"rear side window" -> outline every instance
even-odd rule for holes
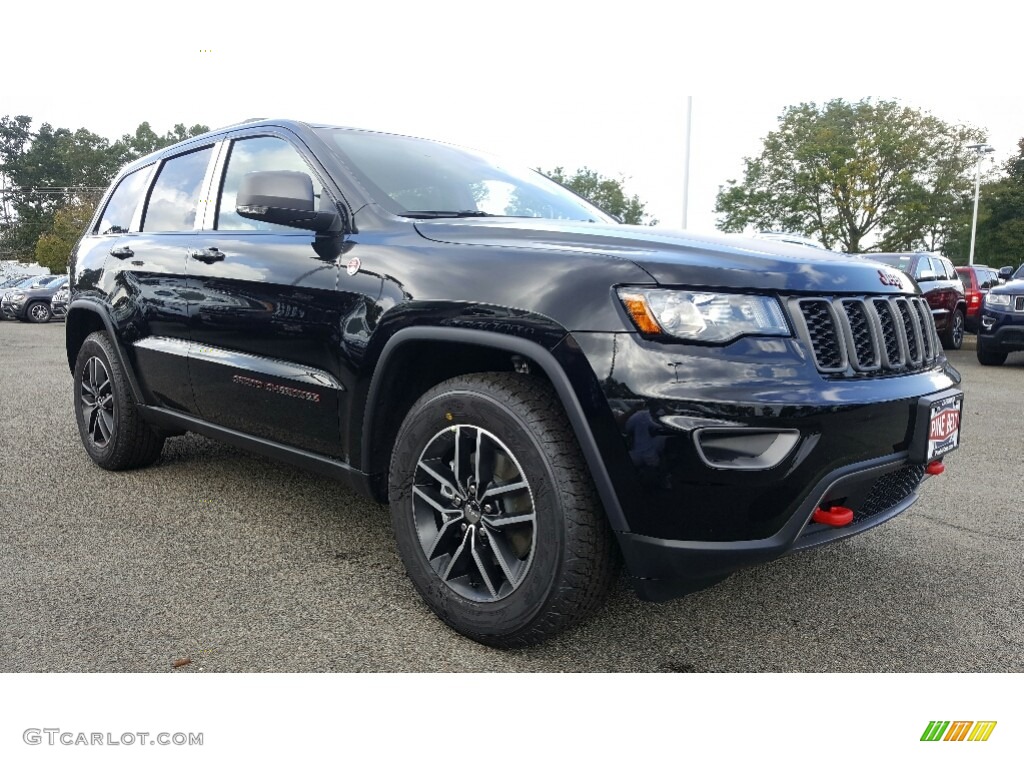
[[[135,212],[144,193],[145,183],[149,176],[151,166],[133,172],[125,176],[118,184],[107,204],[94,233],[102,235],[113,234],[120,234],[128,232]]]
[[[212,146],[207,148],[169,159],[161,167],[149,198],[142,229],[149,232],[165,232],[190,231],[194,228],[203,179],[212,153]]]

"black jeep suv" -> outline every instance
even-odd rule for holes
[[[611,586],[621,557],[641,598],[663,600],[709,586],[738,569],[864,531],[908,509],[925,474],[942,472],[941,456],[957,446],[962,396],[918,287],[896,269],[784,243],[625,226],[548,179],[475,152],[414,138],[286,121],[259,121],[221,129],[162,150],[121,170],[72,258],[72,297],[67,316],[67,354],[81,439],[92,460],[106,469],[140,468],[157,460],[166,437],[191,430],[331,475],[390,506],[398,548],[415,588],[446,623],[480,642],[507,647],[536,643],[594,610]]]

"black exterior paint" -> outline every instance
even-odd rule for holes
[[[918,398],[955,387],[960,377],[941,356],[935,365],[907,376],[827,376],[818,372],[800,338],[742,338],[722,347],[640,337],[616,297],[616,286],[656,286],[735,290],[778,296],[915,295],[920,291],[911,280],[876,263],[773,241],[703,236],[633,226],[515,219],[409,220],[380,208],[308,125],[269,121],[232,128],[165,150],[165,154],[243,136],[272,135],[287,139],[304,155],[341,215],[345,234],[332,239],[305,233],[220,232],[211,227],[225,145],[217,144],[194,232],[86,235],[72,260],[73,300],[67,326],[70,364],[88,328],[108,327],[138,380],[137,398],[146,418],[167,429],[192,429],[346,479],[353,487],[381,498],[396,403],[410,404],[432,368],[491,365],[512,371],[516,359],[529,361],[530,374],[548,378],[568,414],[641,594],[655,599],[712,581],[730,570],[789,551],[822,493],[855,469],[906,463]],[[760,473],[712,469],[698,456],[692,432],[704,425],[719,424],[800,431],[799,445],[781,465]],[[685,561],[694,548],[704,553],[687,567],[648,568],[644,563]],[[642,452],[631,441],[641,427],[652,440]],[[653,587],[646,579],[679,580],[683,588]],[[128,244],[135,256],[118,260],[109,251]],[[438,358],[410,357],[410,350],[440,349]],[[212,250],[224,257],[209,262],[189,256]],[[154,163],[150,156],[124,172]]]

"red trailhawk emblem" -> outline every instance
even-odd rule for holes
[[[897,273],[879,269],[878,273],[881,284],[899,288],[903,288],[903,282],[901,276]]]

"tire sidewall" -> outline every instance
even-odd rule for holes
[[[554,470],[532,430],[512,409],[484,391],[461,385],[417,404],[412,410],[397,438],[390,473],[390,494],[392,518],[397,543],[410,578],[422,596],[443,620],[458,631],[484,642],[490,637],[507,637],[527,628],[548,602],[562,566],[565,537],[565,519]],[[481,603],[462,597],[444,583],[429,564],[419,542],[412,515],[412,485],[416,465],[426,445],[440,432],[456,425],[468,425],[481,427],[495,434],[508,448],[519,463],[530,485],[536,517],[533,560],[523,581],[512,594],[495,602]]]
[[[79,351],[74,373],[74,410],[83,446],[92,459],[101,466],[106,466],[115,455],[118,443],[121,438],[122,410],[122,393],[119,391],[115,369],[105,346],[92,338],[87,338]],[[82,383],[87,362],[93,357],[97,357],[105,364],[110,378],[114,419],[114,427],[105,447],[95,446],[89,434],[82,407]]]
[[[962,346],[965,330],[965,320],[963,312],[959,309],[954,311],[954,315],[951,320],[951,339],[952,345],[955,350],[959,350]]]

